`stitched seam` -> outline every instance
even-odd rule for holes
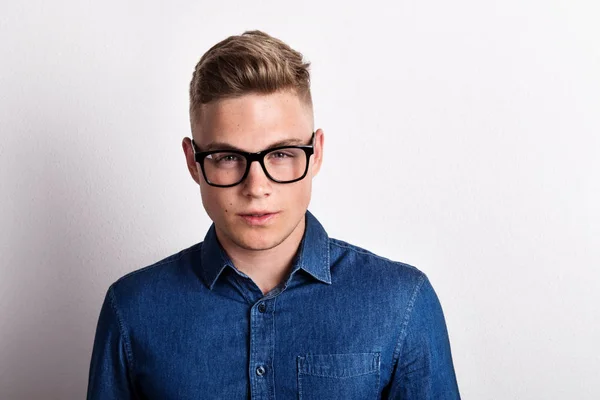
[[[120,334],[123,338],[128,362],[128,369],[131,376],[133,380],[135,376],[135,367],[132,350],[129,337],[126,332],[124,328],[124,323],[121,315],[117,307],[116,300],[116,296],[113,284],[109,288],[109,296],[111,307],[116,317],[119,328]],[[135,385],[132,385],[132,389],[135,393]]]
[[[327,277],[329,282],[332,282],[331,277],[331,273],[330,254],[330,248],[329,243],[331,243],[331,240],[329,240],[329,242],[325,249],[326,253],[326,263],[327,267],[326,269]]]
[[[310,376],[322,377],[339,379],[343,379],[356,377],[361,376],[372,374],[378,372],[376,371],[378,370],[374,369],[373,370],[366,372],[347,376],[331,375],[325,375],[314,373],[301,373],[301,375]]]
[[[307,353],[306,357],[325,356],[335,356],[339,355],[343,356],[362,355],[372,355],[379,354],[379,352],[361,352],[359,353],[336,353],[318,354]]]
[[[251,331],[250,336],[250,345],[251,349],[250,358],[251,364],[250,362],[249,371],[252,391],[251,393],[251,397],[257,396],[258,391],[257,386],[256,369],[255,367],[257,350],[256,341],[256,336],[255,332],[257,331],[256,327],[258,323],[252,315],[252,309],[255,305],[253,303],[250,309],[250,327]]]
[[[183,250],[177,254],[167,257],[167,259],[163,260],[151,265],[138,269],[127,274],[118,279],[117,283],[118,282],[127,278],[127,277],[136,275],[147,270],[151,269],[168,264],[179,261],[183,256],[189,253],[195,253],[201,251],[202,247],[202,243],[200,243]],[[191,249],[196,246],[199,247],[193,250]],[[177,257],[172,259],[170,258],[176,256]]]
[[[276,334],[275,317],[276,305],[278,297],[279,296],[275,296],[273,300],[273,309],[271,313],[271,317],[273,322],[272,325],[272,339],[271,350],[272,348],[271,355],[271,369],[273,376],[273,383],[277,382],[276,381],[274,362],[275,358],[275,346],[276,340],[275,342]],[[275,387],[272,387],[273,400],[276,398]]]
[[[376,368],[377,372],[376,394],[377,398],[379,398],[379,388],[380,384],[381,368],[381,353],[377,353],[377,364]]]
[[[330,374],[329,375],[320,373],[306,372],[306,368],[303,368],[299,371],[302,375],[335,378],[346,378],[359,376],[371,374],[380,370],[380,352],[365,352],[361,353],[343,353],[321,354],[313,355],[315,354],[309,354],[305,357],[304,362],[307,363],[306,358],[311,358],[311,356],[333,356],[340,355],[344,356],[351,355],[368,355],[373,356],[370,367],[363,372],[358,373],[350,375]],[[319,362],[315,360],[311,360],[308,365],[312,365],[319,364]]]
[[[301,361],[302,357],[298,355],[297,360],[297,377],[298,385],[299,399],[302,399],[302,381],[301,376],[302,378],[302,374],[301,370],[302,370],[300,363],[301,365]]]
[[[404,319],[399,337],[394,351],[392,364],[394,369],[395,367],[396,369],[402,345],[407,333],[408,324],[411,318],[414,305],[417,296],[426,278],[426,274],[421,273],[420,279],[415,286],[413,293],[405,311]]]
[[[392,260],[374,253],[367,250],[361,249],[349,244],[340,242],[339,240],[334,238],[330,238],[330,243],[340,248],[351,250],[357,253],[374,257],[381,260],[389,262],[393,264],[399,265],[410,268],[416,271],[421,272],[414,266],[401,262]]]

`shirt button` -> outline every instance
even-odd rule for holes
[[[260,313],[264,313],[266,310],[266,305],[264,303],[260,303],[258,307],[258,309]]]
[[[259,376],[263,376],[264,375],[266,371],[264,367],[262,366],[258,366],[256,370],[256,374]]]

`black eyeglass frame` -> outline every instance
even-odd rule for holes
[[[246,152],[239,150],[214,150],[202,152],[198,150],[196,143],[192,140],[192,145],[194,152],[195,161],[200,164],[203,176],[208,185],[226,188],[236,186],[245,180],[249,172],[252,162],[258,161],[261,166],[263,171],[268,178],[274,182],[284,184],[297,182],[305,178],[307,173],[310,162],[310,158],[314,153],[314,142],[315,132],[313,132],[311,138],[311,145],[303,145],[281,146],[267,149],[254,153]],[[232,184],[222,185],[211,182],[207,177],[204,166],[204,159],[209,155],[223,152],[235,154],[242,156],[246,159],[246,169],[240,180]],[[279,150],[292,148],[304,150],[306,157],[306,164],[304,172],[299,178],[288,181],[281,181],[273,178],[268,172],[264,162],[264,157],[269,153]]]

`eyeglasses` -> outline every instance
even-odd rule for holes
[[[200,165],[205,180],[209,185],[219,187],[231,187],[240,183],[247,177],[252,162],[258,161],[267,177],[277,183],[292,183],[303,179],[307,174],[310,156],[314,153],[314,139],[315,133],[313,132],[310,145],[286,146],[276,147],[253,153],[236,150],[225,150],[199,151],[193,139],[192,141],[195,159]]]

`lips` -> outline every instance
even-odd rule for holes
[[[274,220],[278,214],[278,212],[274,212],[263,210],[252,211],[238,214],[248,225],[253,226],[263,226],[268,224]]]
[[[274,214],[276,212],[266,211],[252,211],[250,212],[240,213],[241,216],[262,216],[270,214]]]

